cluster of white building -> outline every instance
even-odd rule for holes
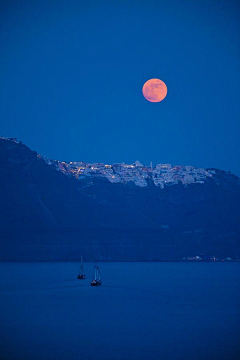
[[[207,171],[202,168],[196,168],[192,166],[186,166],[166,164],[158,164],[154,167],[150,166],[146,166],[137,161],[132,164],[119,163],[108,165],[101,163],[68,162],[52,160],[44,156],[38,155],[38,157],[43,159],[48,165],[54,164],[58,170],[68,175],[72,175],[79,179],[81,179],[87,176],[94,177],[103,177],[107,179],[112,183],[125,183],[132,182],[136,185],[142,187],[148,186],[148,181],[152,181],[157,186],[164,188],[165,185],[172,185],[180,182],[185,185],[195,183],[204,183],[206,178],[211,178],[215,171],[211,170]],[[0,139],[12,141],[16,143],[21,143],[15,138],[0,137]]]
[[[204,183],[204,180],[208,177],[212,177],[211,173],[202,168],[196,168],[192,166],[173,166],[170,164],[158,164],[154,167],[150,166],[144,166],[138,161],[132,164],[119,163],[110,165],[107,165],[103,163],[92,163],[92,164],[80,162],[61,162],[59,161],[55,163],[58,169],[66,174],[72,175],[79,179],[83,178],[87,176],[94,177],[104,177],[113,183],[125,183],[132,182],[136,185],[142,187],[148,186],[148,181],[150,180],[157,186],[164,188],[165,185],[172,185],[180,182],[185,185],[193,183]],[[45,162],[49,163],[49,159],[44,158]]]

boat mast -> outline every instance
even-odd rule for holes
[[[97,280],[97,266],[95,264],[95,270],[94,279]]]
[[[83,264],[83,257],[81,255],[81,273],[83,274],[84,273]]]

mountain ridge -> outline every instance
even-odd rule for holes
[[[0,212],[1,252],[0,257],[1,261],[70,260],[78,260],[81,252],[87,260],[101,259],[110,261],[143,261],[178,260],[187,255],[203,252],[220,256],[229,256],[235,258],[239,248],[240,230],[240,182],[237,176],[217,169],[201,183],[185,184],[178,182],[173,185],[158,186],[149,178],[147,187],[136,186],[133,181],[113,183],[104,177],[86,176],[80,180],[73,175],[59,171],[54,164],[47,164],[43,158],[16,139],[4,139],[0,138],[1,187],[1,208]]]

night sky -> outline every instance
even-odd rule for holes
[[[160,0],[156,1],[75,1],[69,0],[13,1],[9,0],[0,2],[0,46],[1,50],[0,67],[0,136],[16,137],[38,153],[58,160],[115,163],[120,162],[131,163],[138,160],[145,164],[168,163],[220,168],[240,175],[240,7],[238,1],[203,1]],[[142,86],[149,78],[159,78],[167,84],[169,94],[161,103],[150,103],[142,96]]]

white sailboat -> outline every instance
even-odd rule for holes
[[[101,286],[101,274],[97,263],[94,267],[94,278],[91,282],[91,286]]]
[[[86,277],[83,266],[83,259],[81,255],[81,261],[80,266],[79,273],[77,277],[77,279],[86,279]]]

